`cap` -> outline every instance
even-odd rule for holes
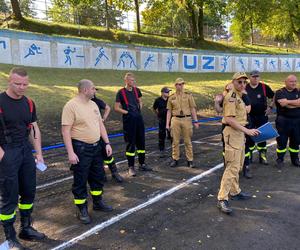
[[[162,93],[169,93],[171,90],[167,87],[163,87],[161,90]]]
[[[175,81],[175,86],[177,84],[181,84],[179,83],[183,84],[186,82],[182,79],[184,78],[177,78]]]
[[[244,72],[238,72],[234,74],[232,80],[237,80],[241,78],[245,78],[248,79],[247,74]]]
[[[260,76],[260,72],[258,70],[254,70],[250,72],[250,76]]]

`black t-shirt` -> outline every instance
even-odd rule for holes
[[[125,88],[125,92],[128,102],[128,108],[125,102],[124,98],[121,92],[122,89],[117,92],[116,98],[116,102],[121,103],[123,109],[130,111],[128,112],[136,113],[140,113],[140,106],[133,89],[130,91]],[[139,88],[136,88],[137,92],[139,98],[142,97],[142,94]]]
[[[7,131],[8,130],[10,138],[11,138],[13,143],[22,142],[28,138],[28,125],[33,122],[37,121],[36,110],[34,102],[33,105],[33,111],[34,112],[30,113],[30,107],[27,98],[23,96],[21,99],[14,99],[10,97],[4,92],[0,94],[0,106],[3,112],[2,114]],[[7,143],[4,137],[4,128],[0,122],[0,146]]]
[[[167,111],[167,105],[168,99],[166,99],[166,100],[161,97],[157,97],[159,98],[155,99],[153,106],[153,109],[158,111],[158,118],[161,119],[166,119]]]
[[[296,100],[300,98],[300,91],[297,89],[292,90],[294,91],[288,91],[285,87],[276,91],[275,96],[275,101],[277,109],[277,112],[278,116],[282,116],[290,118],[296,118],[300,119],[300,107],[296,108],[292,108],[282,107],[278,102],[278,100],[283,99],[292,100]]]
[[[248,85],[247,83],[246,90],[251,103],[251,110],[250,115],[264,115],[267,108],[267,99],[269,98],[273,98],[274,94],[274,93],[270,87],[268,85],[264,84],[265,85],[266,95],[264,92],[262,85],[260,82],[256,88],[252,88],[249,83]]]
[[[102,100],[98,98],[95,96],[93,97],[95,98],[90,99],[96,103],[101,113],[102,110],[105,110],[106,106],[106,103]]]

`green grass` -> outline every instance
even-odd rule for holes
[[[113,106],[117,90],[123,86],[123,81],[124,71],[106,70],[93,70],[34,68],[28,67],[31,85],[28,90],[28,96],[34,100],[37,106],[40,125],[46,137],[44,141],[55,142],[61,140],[59,131],[61,111],[64,104],[77,93],[76,82],[83,78],[92,80],[99,89],[97,95],[111,106]],[[231,79],[232,73],[165,73],[135,72],[137,82],[142,91],[144,107],[143,111],[147,128],[156,124],[156,120],[152,110],[152,106],[154,99],[160,95],[160,90],[163,86],[167,86],[174,90],[174,80],[178,77],[183,77],[187,82],[185,89],[193,93],[198,109],[199,115],[214,115],[213,106],[213,99],[216,94],[222,92],[224,85]],[[281,87],[285,78],[289,74],[283,73],[263,73],[261,78],[275,90]],[[120,130],[120,115],[112,111],[107,124],[110,132]],[[7,83],[7,78],[11,65],[0,64],[0,87],[1,91],[5,90]],[[300,72],[296,75],[300,78]]]
[[[78,31],[79,26],[70,24],[60,23],[51,23],[28,18],[26,18],[20,22],[13,20],[9,21],[9,28],[19,30],[43,34],[73,37],[84,39],[93,39],[98,41],[107,42],[128,44],[148,46],[157,47],[191,49],[198,49],[237,53],[260,53],[277,54],[296,53],[300,53],[300,49],[290,49],[288,50],[271,46],[253,45],[240,45],[233,43],[205,41],[196,43],[192,43],[190,39],[182,39],[169,37],[149,35],[117,30],[113,30],[107,31],[105,28],[93,26],[80,26],[80,35]],[[7,25],[4,23],[2,28]]]

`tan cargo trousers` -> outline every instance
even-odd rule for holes
[[[242,169],[244,161],[245,153],[245,137],[243,132],[238,131],[234,129],[229,126],[226,126],[223,131],[224,140],[225,144],[224,165],[225,168],[221,182],[220,189],[218,195],[218,200],[229,200],[229,194],[232,196],[239,194],[241,190],[239,186],[239,173]]]
[[[183,136],[185,149],[186,157],[188,161],[193,161],[193,151],[191,139],[193,132],[193,127],[191,117],[177,118],[179,117],[172,117],[171,122],[171,126],[172,146],[172,158],[175,160],[179,160],[180,156],[180,149],[179,147],[181,135]]]

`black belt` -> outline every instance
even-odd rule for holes
[[[176,116],[174,117],[180,118],[191,117],[191,115],[182,115],[178,116]]]
[[[101,142],[99,141],[95,143],[89,144],[90,143],[85,143],[85,142],[74,139],[72,139],[72,143],[74,143],[74,144],[79,146],[82,145],[90,147],[94,147],[99,146],[97,145]]]

